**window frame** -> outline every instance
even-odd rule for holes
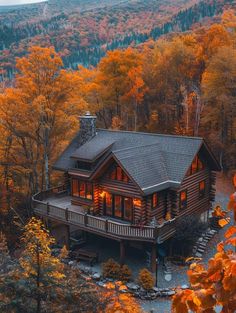
[[[180,210],[184,210],[187,209],[188,193],[187,189],[183,189],[185,190],[181,190],[179,194],[179,208]],[[184,191],[186,194],[186,198],[184,202],[184,204],[181,198],[181,195]]]
[[[196,174],[201,171],[205,169],[205,165],[204,163],[199,156],[200,155],[196,155],[194,158],[194,159],[191,164],[187,172],[187,176],[195,175]],[[196,164],[196,168],[193,172],[193,164]]]
[[[71,183],[72,187],[71,192],[72,197],[73,197],[89,201],[93,201],[94,199],[94,188],[93,183],[88,181],[82,180],[76,178],[72,178],[72,182]],[[77,182],[78,192],[77,190],[78,195],[75,195],[73,192],[73,186],[74,182]],[[81,196],[80,191],[80,185],[83,184],[85,185],[85,192],[84,190],[85,196]],[[92,194],[92,198],[88,198],[88,188],[88,184],[90,184],[91,189],[91,193],[89,193],[91,196]]]
[[[111,202],[112,200],[111,207],[111,214],[107,214],[107,205],[106,201],[107,195],[104,197],[103,202],[103,209],[104,215],[108,216],[112,218],[123,220],[128,222],[133,223],[134,210],[133,199],[132,197],[128,197],[123,195],[117,194],[108,193],[111,197]],[[125,218],[125,198],[130,198],[132,202],[131,214],[131,218],[129,219]],[[121,199],[121,217],[119,217],[115,215],[115,197],[120,197]]]
[[[156,192],[152,194],[151,202],[151,206],[152,210],[154,210],[159,207],[159,194]],[[156,197],[156,205],[154,205],[154,197]]]
[[[116,165],[112,167],[109,171],[106,177],[111,180],[114,180],[118,182],[129,183],[129,178],[128,176],[124,171],[121,166],[117,165]]]

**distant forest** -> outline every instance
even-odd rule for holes
[[[159,1],[148,0],[143,3],[139,1],[133,5],[128,0],[118,6],[115,0],[113,5],[103,7],[93,8],[94,1],[87,2],[87,6],[78,9],[73,1],[69,2],[70,4],[67,10],[65,4],[63,13],[59,12],[53,3],[30,6],[29,9],[21,11],[15,10],[5,13],[0,14],[0,51],[2,52],[0,58],[0,79],[3,81],[13,77],[15,70],[15,58],[23,56],[30,45],[53,46],[62,58],[66,68],[76,69],[79,64],[87,67],[97,65],[101,58],[105,56],[107,51],[130,46],[136,46],[145,42],[151,39],[155,40],[162,36],[170,33],[183,32],[207,22],[213,17],[217,16],[226,8],[234,3],[234,0],[190,1],[183,1],[181,0],[175,1],[174,7],[169,0],[163,2]],[[100,7],[103,2],[107,5],[107,1],[101,1]],[[15,16],[19,19],[16,21]]]

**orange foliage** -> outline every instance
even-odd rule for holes
[[[235,294],[236,292],[236,255],[231,249],[227,249],[227,245],[231,245],[236,246],[236,237],[232,237],[236,232],[236,227],[232,226],[225,234],[228,239],[225,243],[221,242],[217,247],[217,252],[214,257],[210,259],[207,268],[200,264],[192,264],[188,273],[188,274],[192,289],[180,291],[174,296],[172,306],[173,312],[178,313],[189,312],[190,310],[194,312],[215,312],[215,307],[218,306],[222,307],[222,312],[226,312],[231,313],[235,312],[236,308]]]

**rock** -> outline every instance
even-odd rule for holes
[[[114,282],[114,279],[110,278],[108,278],[107,281],[110,282]]]
[[[129,289],[133,291],[135,291],[139,290],[139,286],[137,284],[133,283],[127,283],[128,290]]]
[[[92,276],[92,278],[96,280],[100,280],[101,276],[99,273],[94,273]]]
[[[77,262],[75,261],[69,261],[68,264],[69,265],[71,266],[75,264]]]
[[[155,292],[159,292],[159,288],[155,287],[154,287],[151,289]]]
[[[106,286],[103,282],[99,281],[98,283],[97,281],[97,285],[101,287],[105,287]]]
[[[197,257],[201,258],[202,257],[202,253],[197,252],[195,255]]]
[[[86,273],[89,273],[90,272],[90,268],[88,267],[86,267],[82,270]]]
[[[165,293],[167,294],[165,295],[169,296],[173,296],[175,293],[175,291],[173,290],[171,290]]]
[[[181,289],[188,289],[190,287],[188,285],[184,284],[181,286]]]

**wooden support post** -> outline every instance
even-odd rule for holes
[[[157,256],[156,251],[156,243],[154,243],[152,244],[151,259],[151,269],[152,273],[155,273],[156,271],[156,260]]]
[[[125,242],[124,241],[120,241],[120,265],[123,265],[124,264],[125,256]]]
[[[70,227],[69,225],[65,225],[65,229],[66,227],[65,232],[65,243],[67,250],[70,250]]]

